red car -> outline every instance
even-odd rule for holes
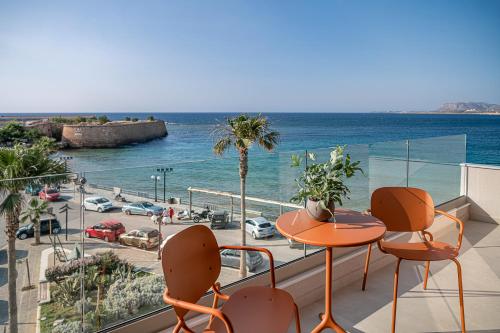
[[[48,188],[50,189],[42,189],[39,193],[39,198],[42,200],[51,201],[55,201],[59,200],[60,194],[56,189]]]
[[[91,227],[85,228],[85,236],[88,238],[97,238],[105,240],[107,242],[112,242],[119,239],[119,235],[125,233],[125,228],[122,223],[116,220],[112,219],[108,220],[105,220]]]

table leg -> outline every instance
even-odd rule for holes
[[[332,248],[327,246],[326,251],[326,270],[325,293],[325,312],[320,315],[321,322],[315,327],[311,333],[317,333],[322,331],[327,328],[331,328],[338,333],[345,333],[344,329],[336,323],[333,317],[331,307],[332,309],[332,270],[333,266],[332,259]]]

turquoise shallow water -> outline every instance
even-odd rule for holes
[[[300,170],[289,168],[291,151],[304,153],[306,149],[317,152],[321,158],[327,158],[330,149],[319,149],[340,144],[347,144],[354,159],[361,160],[365,173],[350,180],[352,192],[351,199],[344,202],[347,207],[361,208],[367,206],[371,191],[377,187],[387,185],[406,185],[423,187],[430,191],[437,203],[449,200],[459,195],[460,163],[465,161],[477,163],[500,164],[500,117],[476,115],[441,115],[372,113],[368,114],[273,114],[268,115],[273,127],[281,133],[281,141],[275,153],[269,154],[255,147],[250,154],[250,170],[248,178],[248,191],[250,195],[284,201],[288,201],[295,189],[293,180]],[[223,121],[227,114],[209,113],[197,114],[165,113],[153,115],[168,122],[169,137],[143,144],[133,145],[115,149],[92,149],[68,150],[63,153],[74,157],[70,164],[73,170],[84,171],[90,183],[108,186],[115,186],[134,191],[154,193],[154,182],[149,178],[157,173],[156,166],[174,167],[174,171],[166,179],[167,196],[187,198],[187,190],[189,186],[239,192],[238,165],[233,151],[224,158],[215,158],[211,151],[213,142],[210,134],[216,122]],[[196,195],[197,202],[228,205],[223,199]],[[129,116],[143,118],[148,115],[113,114],[111,118],[120,119]],[[405,139],[410,139],[410,162],[407,169],[406,157],[407,151]],[[158,185],[159,198],[163,195],[163,179]],[[467,134],[467,156],[466,151],[465,136]]]

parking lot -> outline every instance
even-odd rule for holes
[[[145,250],[130,246],[121,245],[117,242],[107,242],[94,238],[84,238],[83,254],[88,255],[107,250],[112,250],[120,257],[134,264],[141,269],[162,274],[161,264],[157,257],[157,248]],[[59,236],[66,249],[71,250],[79,240],[80,232],[79,203],[80,199],[79,194],[71,187],[61,189],[61,200],[51,203],[63,229]],[[142,215],[127,215],[120,210],[123,203],[112,200],[114,194],[102,190],[88,189],[84,197],[103,196],[111,200],[115,207],[111,210],[100,213],[88,210],[84,212],[84,227],[90,227],[104,220],[111,219],[117,220],[125,226],[126,232],[143,227],[159,228],[149,217]],[[247,233],[247,241],[248,245],[268,248],[273,254],[276,267],[288,261],[301,257],[304,253],[301,247],[291,249],[287,240],[276,232],[272,238],[254,239]],[[235,215],[233,221],[224,229],[213,230],[219,245],[235,245],[240,244],[241,234],[239,220],[239,216]],[[195,224],[192,220],[178,220],[174,216],[174,223],[169,223],[161,226],[161,232],[164,238]],[[238,280],[238,269],[223,267],[219,281],[224,285]],[[65,214],[58,213],[60,207],[67,203],[70,208],[68,222],[68,242],[65,241]],[[179,205],[173,205],[151,202],[165,208],[172,207],[177,212],[187,207]],[[258,267],[254,273],[260,272],[269,268],[269,263],[265,255],[263,264]],[[144,199],[127,196],[127,201],[144,201]],[[211,225],[207,219],[198,223],[207,226]]]

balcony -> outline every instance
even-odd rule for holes
[[[220,245],[236,245],[240,243],[240,222],[237,161],[232,158],[115,170],[86,171],[84,175],[88,182],[83,186],[70,182],[61,185],[61,201],[52,203],[53,212],[60,224],[59,235],[42,235],[42,245],[32,246],[33,238],[17,239],[19,332],[52,332],[78,330],[82,318],[89,331],[127,332],[168,332],[175,323],[176,319],[171,308],[161,303],[160,294],[146,296],[144,302],[123,312],[111,310],[122,307],[126,299],[140,293],[140,283],[131,281],[145,278],[159,290],[163,289],[161,264],[157,257],[158,243],[121,244],[98,233],[86,236],[85,231],[105,220],[117,220],[125,226],[127,232],[146,226],[155,230],[167,237],[194,224],[193,218],[174,219],[174,224],[154,224],[151,219],[136,212],[126,215],[121,206],[133,202],[146,201],[161,207],[200,212],[204,207],[227,212],[229,223],[227,228],[213,230]],[[492,332],[500,328],[500,321],[494,314],[500,310],[500,302],[496,296],[500,295],[498,241],[500,171],[497,167],[465,164],[465,136],[445,137],[349,146],[348,150],[354,160],[360,160],[365,173],[350,180],[352,196],[343,206],[361,211],[369,207],[370,194],[380,186],[410,186],[423,188],[431,193],[437,206],[466,221],[463,246],[459,259],[462,263],[464,278],[466,324],[469,331]],[[361,281],[366,247],[334,249],[334,274],[333,309],[336,320],[350,332],[386,332],[390,330],[394,258],[373,250],[367,291],[361,292]],[[428,290],[422,290],[423,263],[402,262],[401,270],[397,328],[399,332],[459,332],[458,300],[455,267],[444,262],[432,264]],[[247,245],[267,247],[274,255],[278,285],[293,295],[300,308],[303,332],[310,331],[318,322],[318,315],[323,306],[325,259],[321,248],[291,243],[277,233],[270,239],[253,239],[250,231],[247,235]],[[272,223],[282,213],[300,208],[288,202],[294,190],[293,180],[299,171],[289,168],[291,154],[306,154],[301,151],[251,155],[248,183],[247,209],[250,217],[263,216]],[[243,286],[268,283],[269,262],[265,260],[241,281],[236,268],[223,267],[219,281],[228,294]],[[95,264],[91,260],[109,250],[121,263],[125,262],[132,267],[134,278],[128,279],[130,271],[113,271],[106,275],[102,288],[103,296],[98,309],[97,300],[98,281],[90,283]],[[454,224],[439,217],[432,230],[439,240],[455,240],[456,234]],[[90,207],[80,210],[86,199],[106,196],[116,208],[103,212]],[[83,258],[81,268],[56,278],[47,276],[46,270],[66,266],[78,257]],[[60,285],[69,281],[89,283],[83,290],[67,284],[64,288],[77,288],[64,295]],[[7,302],[0,302],[0,326],[8,323]],[[207,319],[202,316],[191,316],[188,323],[199,330]],[[6,251],[0,250],[0,272],[6,277]],[[330,149],[311,149],[320,160],[328,158]],[[55,184],[55,178],[49,176],[33,180],[34,184]],[[7,301],[7,282],[5,278],[0,286],[0,298]],[[208,294],[199,302],[209,305],[212,295]],[[113,200],[118,191],[128,202]],[[407,240],[418,235],[389,235]],[[65,211],[61,209],[66,203],[69,207],[67,228]],[[200,223],[209,226],[210,222],[203,218]],[[62,295],[69,297],[63,304]]]
[[[427,290],[423,290],[423,276],[425,268],[424,263],[403,262],[400,272],[399,293],[397,319],[397,332],[460,332],[460,322],[456,268],[453,263],[437,262],[432,264]],[[468,220],[466,224],[463,247],[459,259],[463,268],[463,277],[466,325],[468,332],[498,332],[500,327],[500,317],[493,315],[500,311],[500,286],[499,277],[500,269],[498,248],[500,244],[500,226],[493,224]],[[362,268],[352,271],[353,276],[348,279],[353,281],[346,284],[342,277],[338,277],[334,268],[334,284],[340,285],[333,292],[333,311],[336,321],[349,332],[389,332],[392,312],[393,279],[395,264],[394,258],[390,258],[384,266],[370,272],[367,290],[361,291]],[[309,332],[319,323],[318,314],[324,310],[321,280],[310,280],[319,291],[312,299],[305,296],[292,286],[288,287],[289,292],[295,290],[295,300],[304,304],[299,308],[303,332]],[[451,232],[439,239],[452,242],[455,240]],[[207,318],[197,318],[190,321],[195,327]],[[172,328],[158,332],[172,332]],[[307,289],[307,277],[304,283]],[[288,332],[295,332],[293,327]]]

